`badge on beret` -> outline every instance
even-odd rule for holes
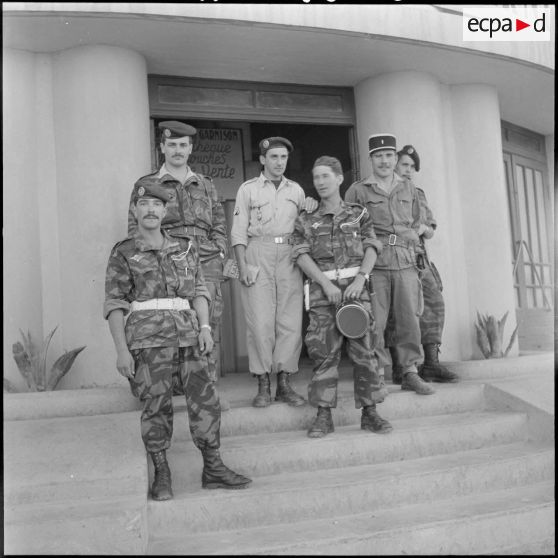
[[[268,141],[267,139],[262,142],[262,146],[265,150],[266,149],[268,148],[270,144],[269,139]]]
[[[137,192],[139,196],[143,196],[145,193],[145,188],[142,186],[139,187]]]
[[[412,154],[414,151],[415,150],[411,147],[410,146],[407,150],[408,155],[409,154]]]
[[[176,193],[168,191],[170,192],[167,192],[167,194],[169,201],[171,201],[175,199],[175,194]]]
[[[167,138],[169,138],[171,136],[171,132],[167,127],[165,130],[164,128],[163,135]]]

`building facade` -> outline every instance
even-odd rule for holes
[[[554,42],[463,42],[461,8],[451,5],[300,5],[101,3],[4,3],[3,7],[4,376],[17,385],[24,386],[12,356],[12,346],[27,329],[39,340],[58,325],[49,356],[52,361],[64,350],[87,344],[61,385],[62,389],[123,384],[115,368],[115,355],[108,327],[102,316],[105,268],[111,246],[126,236],[126,217],[132,183],[158,165],[155,131],[158,120],[179,119],[204,130],[191,165],[198,171],[212,175],[230,219],[237,187],[259,171],[257,143],[267,135],[286,135],[295,146],[286,174],[312,193],[310,168],[317,155],[337,155],[346,170],[344,187],[370,173],[366,140],[371,133],[395,133],[399,145],[414,144],[422,160],[416,183],[424,189],[439,225],[428,249],[443,278],[447,316],[441,355],[445,361],[482,358],[474,337],[477,311],[499,317],[509,311],[504,340],[519,323],[519,338],[511,352],[552,348],[553,281]],[[223,374],[247,371],[238,284],[226,283],[222,360]]]

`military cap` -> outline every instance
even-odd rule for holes
[[[197,131],[194,127],[184,123],[177,121],[163,121],[158,124],[158,127],[161,131],[161,136],[162,140],[167,139],[178,138],[187,136],[191,136],[196,135]]]
[[[146,185],[141,185],[135,190],[134,197],[134,203],[137,203],[138,199],[146,197],[155,198],[160,200],[166,204],[170,199],[169,195],[165,188],[157,184],[144,184]]]
[[[273,148],[282,147],[286,147],[289,153],[293,151],[293,146],[291,142],[285,138],[281,137],[269,137],[260,141],[259,146],[261,155],[265,155],[268,150]]]
[[[412,145],[406,145],[397,153],[398,157],[405,155],[409,156],[413,161],[415,165],[415,170],[418,172],[420,169],[420,159],[418,154]]]
[[[375,151],[383,149],[391,149],[396,150],[396,139],[394,135],[390,134],[383,133],[381,134],[376,134],[369,136],[368,143],[369,151],[369,155]]]

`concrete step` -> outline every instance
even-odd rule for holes
[[[377,408],[382,416],[389,420],[481,410],[485,408],[484,388],[482,384],[464,383],[462,384],[442,384],[434,386],[437,391],[434,395],[422,396],[412,392],[402,391],[399,386],[390,386],[390,395]],[[300,407],[290,407],[286,403],[274,402],[267,408],[253,408],[250,400],[231,400],[231,409],[222,413],[221,424],[221,437],[289,431],[306,431],[316,415],[316,409],[308,404]],[[335,426],[354,425],[360,422],[361,411],[355,408],[354,398],[352,390],[352,382],[342,381],[340,385],[337,408],[332,411]],[[176,413],[174,424],[174,441],[190,440],[184,397],[173,397],[173,403]]]
[[[314,519],[315,515],[309,512],[305,518],[288,523],[186,535],[163,539],[155,537],[150,539],[147,553],[153,555],[340,555],[461,555],[499,553],[499,549],[544,543],[554,539],[554,482],[548,481],[507,489],[493,489],[437,501],[435,506],[430,503],[396,506],[391,502],[384,502],[374,507],[366,506],[353,515],[334,514],[321,519]]]
[[[552,447],[521,442],[517,443],[415,459],[314,471],[278,474],[256,478],[248,489],[237,491],[192,489],[190,493],[177,493],[174,500],[163,502],[148,501],[148,519],[150,535],[159,537],[164,533],[176,536],[187,526],[190,533],[247,528],[283,522],[293,523],[311,518],[325,518],[335,515],[345,515],[397,505],[432,502],[440,499],[512,487],[551,479],[554,475],[554,452]]]
[[[221,454],[227,466],[252,478],[275,474],[336,468],[409,459],[522,441],[527,437],[527,416],[521,413],[468,412],[391,421],[394,429],[389,435],[377,435],[360,429],[360,423],[339,427],[331,434],[322,439],[309,439],[304,431],[280,432],[268,435],[258,434],[227,437],[222,444]],[[173,444],[167,453],[173,477],[174,493],[192,492],[199,488],[203,464],[201,454],[191,441],[181,441]]]
[[[145,554],[147,546],[147,532],[146,505],[144,496],[137,496],[91,501],[85,499],[56,503],[40,503],[12,506],[6,506],[4,510],[4,554],[74,555],[91,554],[97,555],[130,554]]]

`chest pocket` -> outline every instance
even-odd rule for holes
[[[163,225],[169,225],[182,222],[182,217],[181,212],[179,206],[179,201],[178,194],[176,188],[172,187],[165,187],[165,189],[171,198],[167,204],[167,212],[163,220]]]
[[[140,300],[145,300],[161,296],[161,270],[158,261],[153,257],[146,255],[137,255],[128,261],[133,278],[136,294]]]
[[[373,197],[366,201],[366,207],[368,210],[372,220],[375,226],[386,227],[390,226],[392,223],[392,218],[390,212],[388,198],[381,196]]]
[[[190,186],[187,191],[190,198],[190,201],[195,220],[201,221],[211,227],[212,221],[211,199],[209,197],[207,192],[202,184],[195,183]]]
[[[396,201],[397,205],[396,212],[407,225],[410,225],[413,221],[413,198],[410,192],[406,191],[398,192],[396,196]]]
[[[313,228],[313,236],[312,257],[319,260],[330,260],[334,258],[333,248],[332,229],[331,224],[324,224]]]
[[[183,297],[191,298],[194,295],[195,289],[196,259],[190,252],[185,252],[170,255],[170,257],[175,273],[177,285],[177,295]]]
[[[271,204],[269,201],[250,198],[250,225],[255,226],[264,225],[268,223],[272,220],[273,214],[273,209]]]
[[[346,255],[350,258],[362,258],[364,254],[360,229],[360,227],[358,223],[353,224],[341,223],[340,228],[341,234],[341,238]]]
[[[298,215],[299,211],[298,205],[298,201],[293,197],[288,195],[285,199],[284,203],[286,214],[289,220],[294,221]]]

